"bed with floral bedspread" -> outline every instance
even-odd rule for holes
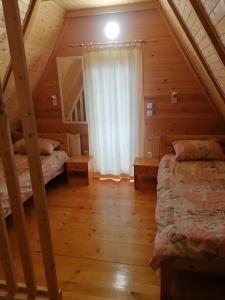
[[[225,161],[214,160],[212,161],[175,161],[175,155],[166,154],[162,159],[160,163],[158,175],[157,197],[156,220],[158,228],[155,239],[155,244],[153,257],[150,265],[155,269],[159,268],[162,261],[168,258],[175,257],[195,258],[199,259],[212,257],[225,258]]]
[[[41,161],[44,179],[45,184],[55,177],[60,174],[64,171],[64,164],[68,157],[67,152],[60,150],[56,150],[50,155],[41,156]],[[16,167],[19,180],[20,189],[22,200],[23,202],[32,196],[32,189],[30,176],[27,158],[27,155],[15,154]],[[0,158],[0,200],[2,204],[4,215],[6,218],[11,212],[10,203],[6,184],[5,179],[4,172],[2,164],[2,160]]]

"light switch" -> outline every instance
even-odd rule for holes
[[[178,100],[178,93],[175,91],[173,91],[171,95],[171,103],[176,104]]]
[[[57,99],[56,95],[52,95],[51,97],[52,103],[53,106],[57,106]]]
[[[147,109],[150,110],[148,109],[152,110],[153,108],[153,103],[152,102],[148,102],[147,105]]]

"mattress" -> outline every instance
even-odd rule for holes
[[[58,150],[49,155],[45,156],[41,156],[41,161],[44,179],[45,184],[58,175],[64,171],[64,164],[68,157],[65,151]],[[22,200],[23,202],[32,196],[32,189],[27,157],[27,155],[15,154],[15,159],[17,172],[19,180],[20,189]],[[5,217],[9,215],[11,211],[7,188],[3,168],[2,161],[0,158],[0,200],[2,204],[4,215]]]
[[[159,267],[162,260],[171,257],[187,257],[201,259],[212,257],[225,257],[225,161],[184,161],[180,162],[176,161],[174,155],[165,155],[162,159],[159,166],[157,192],[156,219],[158,227],[155,239],[154,250],[151,266],[155,269]]]

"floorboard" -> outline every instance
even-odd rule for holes
[[[149,260],[152,255],[156,226],[154,220],[156,197],[156,182],[150,182],[141,190],[135,190],[133,184],[126,181],[118,182],[93,180],[89,186],[74,182],[69,184],[60,177],[47,186],[47,197],[57,271],[59,280],[63,293],[63,300],[160,300],[160,279],[149,267]],[[225,300],[225,278],[198,274],[179,273],[176,278],[174,300]],[[40,245],[37,230],[35,212],[33,206],[32,199],[25,204],[26,219],[36,274],[39,285],[44,286],[45,282],[40,251]],[[24,282],[18,252],[18,248],[11,217],[7,222],[11,245],[13,249],[13,255],[18,281]],[[3,279],[1,265],[0,267],[0,279]]]
[[[126,181],[118,182],[93,180],[89,187],[75,182],[68,184],[62,180],[57,180],[48,186],[47,193],[50,220],[58,275],[63,294],[63,299],[96,300],[115,300],[146,299],[158,300],[160,291],[159,279],[149,266],[149,260],[152,253],[155,230],[154,215],[156,198],[155,191],[155,183],[150,183],[148,189],[138,191],[134,189],[133,184]],[[40,254],[40,245],[37,230],[35,214],[31,200],[25,208],[33,259],[35,263],[35,271],[38,282],[41,286],[45,284],[44,276]],[[18,248],[13,227],[9,219],[8,224],[11,243],[13,250],[18,280],[23,281],[22,273],[18,255]]]

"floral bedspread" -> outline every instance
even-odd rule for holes
[[[165,155],[160,163],[158,175],[157,197],[156,218],[158,229],[156,234],[154,251],[151,265],[155,270],[160,266],[160,262],[169,257],[179,257],[206,258],[210,256],[225,257],[225,161],[184,161],[180,162],[176,161],[174,155]]]
[[[51,155],[45,156],[41,156],[41,160],[44,179],[45,184],[58,175],[63,172],[64,168],[64,163],[68,158],[68,157],[65,151],[54,151]],[[23,202],[32,196],[32,189],[29,170],[28,163],[26,155],[16,154],[15,157],[17,172],[19,180],[20,189],[21,195]],[[1,158],[0,159],[0,200],[2,204],[4,215],[5,216],[9,215],[11,212],[10,204],[8,194]]]

